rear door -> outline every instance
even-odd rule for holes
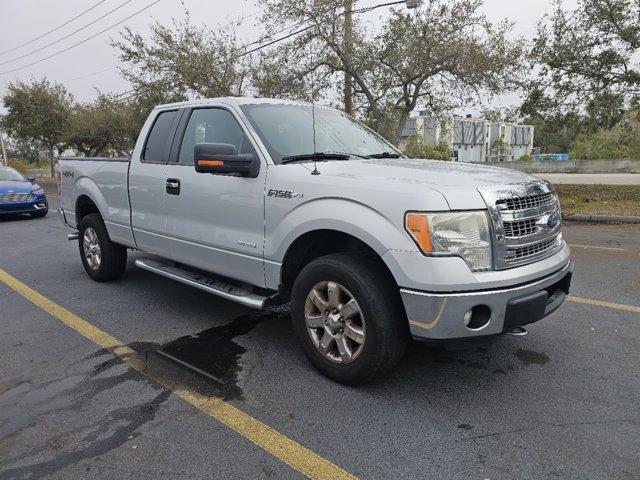
[[[170,250],[166,234],[167,217],[166,212],[166,192],[167,188],[166,169],[172,142],[181,112],[177,109],[158,112],[155,117],[146,137],[142,150],[134,153],[131,163],[129,178],[129,191],[131,206],[131,224],[137,246],[143,251],[163,256],[169,256]]]
[[[209,174],[197,173],[194,168],[194,146],[198,143],[223,143],[235,145],[239,153],[250,153],[257,155],[247,133],[231,110],[221,107],[192,108],[184,112],[174,143],[171,162],[167,166],[167,182],[173,182],[178,188],[166,195],[167,217],[167,235],[171,244],[171,258],[176,261],[255,285],[264,285],[263,254],[264,220],[264,190],[266,170],[266,163],[263,158],[258,178],[250,178],[228,174]]]

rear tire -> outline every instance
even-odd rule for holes
[[[355,254],[339,253],[321,257],[311,262],[300,272],[293,286],[291,300],[291,312],[293,328],[307,357],[321,373],[343,384],[354,385],[364,384],[382,376],[398,363],[402,357],[409,339],[409,331],[406,317],[397,286],[388,272],[373,258]]]
[[[125,271],[127,259],[127,252],[126,248],[111,241],[104,223],[100,215],[96,213],[92,213],[85,216],[81,221],[79,225],[79,250],[83,265],[87,274],[94,280],[100,282],[112,281],[121,277]]]

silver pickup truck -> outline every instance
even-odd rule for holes
[[[96,281],[112,281],[124,274],[128,249],[137,250],[136,266],[258,310],[291,301],[292,326],[308,358],[323,374],[346,384],[359,384],[380,376],[398,362],[410,337],[456,347],[490,341],[505,333],[525,333],[523,326],[542,319],[560,306],[569,292],[572,270],[569,248],[562,238],[560,206],[552,185],[524,173],[478,165],[407,158],[386,140],[338,110],[293,102],[263,99],[220,98],[158,106],[151,113],[140,134],[131,158],[61,158],[60,213],[65,224],[78,231],[69,237],[78,240],[80,255],[87,274]]]

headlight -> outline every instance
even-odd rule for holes
[[[43,188],[39,188],[33,191],[32,190],[32,194],[36,196],[39,196],[44,194],[44,192]]]
[[[414,212],[408,212],[405,216],[405,227],[420,249],[426,255],[453,255],[462,257],[473,271],[491,270],[492,266],[492,257],[491,240],[486,211],[470,211],[468,212],[428,213]]]

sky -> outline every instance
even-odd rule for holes
[[[241,38],[251,41],[259,37],[261,32],[259,22],[260,2],[256,0],[21,0],[3,2],[0,11],[0,91],[0,96],[6,93],[6,82],[44,77],[63,83],[78,100],[89,100],[95,97],[97,89],[107,92],[121,93],[129,89],[128,83],[119,77],[117,53],[109,44],[110,39],[119,37],[119,33],[125,25],[144,35],[155,20],[169,25],[173,18],[183,18],[187,9],[196,23],[224,27],[229,21],[248,17],[237,30]],[[529,37],[533,35],[537,20],[550,8],[552,0],[485,0],[483,8],[489,19],[496,21],[506,18],[515,23],[514,34]],[[19,48],[15,48],[61,25],[98,3],[95,8],[52,33]],[[375,24],[380,22],[381,9],[369,14],[367,20]],[[502,106],[509,106],[518,100],[512,96],[507,96],[499,100]],[[382,0],[357,0],[360,6],[378,5]],[[20,68],[68,48],[70,50],[25,68]],[[106,29],[150,5],[151,6],[114,28]],[[578,0],[565,0],[566,7],[574,7]],[[75,47],[73,45],[101,32],[106,31]],[[72,32],[93,23],[77,33]],[[54,45],[46,46],[58,40]]]

